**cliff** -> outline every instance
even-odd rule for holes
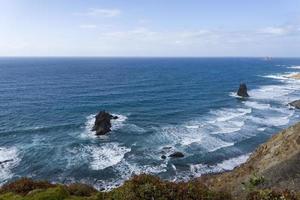
[[[284,130],[270,138],[267,142],[259,146],[251,155],[245,163],[231,171],[214,175],[209,175],[201,177],[200,180],[210,187],[216,190],[229,191],[233,196],[241,198],[246,192],[245,190],[250,190],[254,188],[263,189],[267,188],[274,189],[280,189],[282,190],[287,189],[299,192],[300,190],[300,123],[298,123]]]

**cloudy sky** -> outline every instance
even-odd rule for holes
[[[300,57],[300,0],[214,0],[96,0],[51,0],[47,1],[35,0],[0,0],[0,56],[279,56]]]

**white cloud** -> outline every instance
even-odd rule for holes
[[[290,31],[286,28],[282,27],[268,27],[264,28],[260,30],[259,29],[259,33],[265,34],[276,35],[284,35],[288,33]]]
[[[97,28],[97,25],[93,24],[83,24],[79,26],[80,28],[85,29],[93,29]]]
[[[87,11],[87,12],[81,14],[86,16],[101,17],[109,17],[107,18],[119,16],[121,14],[121,10],[117,9],[104,9],[92,8]]]

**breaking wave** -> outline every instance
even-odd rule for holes
[[[21,160],[19,157],[18,149],[13,147],[9,148],[0,147],[0,185],[4,183],[5,183],[5,181],[13,177],[13,174],[12,169],[18,165]]]
[[[245,162],[249,158],[250,154],[245,154],[247,155],[242,155],[237,157],[231,158],[227,160],[222,161],[222,162],[215,165],[199,164],[191,165],[190,168],[191,173],[195,176],[200,176],[204,174],[211,173],[216,173],[231,170]]]

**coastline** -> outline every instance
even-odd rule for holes
[[[130,199],[151,199],[146,196],[166,197],[177,200],[176,195],[182,195],[184,196],[189,194],[189,187],[194,187],[193,193],[196,195],[194,199],[198,199],[199,195],[204,197],[209,194],[214,199],[247,199],[254,195],[258,195],[257,191],[268,191],[267,195],[275,194],[281,196],[287,195],[291,196],[295,199],[299,198],[300,178],[298,177],[300,162],[300,122],[291,126],[272,136],[269,140],[258,147],[250,156],[246,162],[236,167],[232,170],[215,174],[207,174],[187,182],[181,182],[177,183],[164,181],[157,177],[150,175],[141,175],[135,176],[128,180],[123,185],[108,192],[100,192],[88,185],[77,183],[69,185],[54,184],[47,182],[33,181],[30,179],[21,179],[4,185],[0,190],[0,200],[21,199],[36,199],[35,195],[49,196],[54,195],[63,196],[58,199],[128,199],[130,195]],[[171,189],[175,191],[174,196],[168,196],[167,191]],[[142,196],[138,196],[140,192],[143,192]]]

